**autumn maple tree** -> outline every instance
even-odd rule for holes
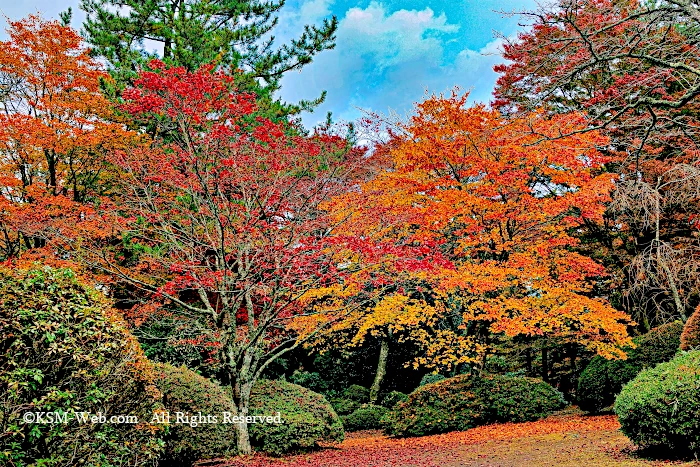
[[[604,356],[624,356],[619,347],[630,343],[627,333],[628,318],[595,294],[596,281],[606,273],[601,265],[575,251],[578,241],[572,233],[588,219],[601,219],[612,185],[612,175],[600,169],[609,159],[595,148],[606,144],[606,139],[597,133],[577,133],[585,118],[574,114],[549,119],[540,111],[510,121],[484,106],[465,107],[467,96],[454,93],[449,96],[433,96],[416,106],[416,115],[405,121],[388,122],[391,137],[385,145],[392,164],[358,191],[341,196],[338,210],[350,219],[343,225],[361,238],[373,238],[380,243],[390,238],[394,244],[424,249],[422,257],[433,264],[434,271],[427,275],[424,268],[406,268],[428,282],[395,290],[383,312],[364,314],[364,332],[376,325],[400,324],[410,314],[416,330],[427,330],[420,323],[438,322],[431,316],[451,317],[452,326],[437,325],[423,335],[424,352],[416,362],[431,367],[448,367],[460,363],[473,363],[489,349],[489,336],[543,336],[579,344]],[[530,129],[549,136],[569,132],[572,136],[542,141]],[[396,265],[405,259],[405,255],[396,255]],[[401,313],[410,303],[412,312]]]
[[[509,62],[495,68],[501,74],[495,92],[494,106],[506,114],[515,115],[541,107],[556,113],[583,112],[588,124],[573,131],[602,131],[609,139],[608,152],[615,157],[614,171],[621,175],[608,215],[602,223],[589,225],[589,236],[597,240],[598,252],[619,275],[612,286],[624,291],[619,301],[647,327],[675,318],[686,319],[696,303],[700,288],[698,275],[700,248],[695,237],[700,179],[698,168],[700,65],[697,37],[700,15],[697,3],[681,0],[647,2],[635,0],[611,1],[560,0],[521,15],[530,22],[530,29],[505,43],[503,56]]]
[[[131,137],[122,124],[115,123],[111,104],[100,92],[100,81],[108,78],[97,61],[90,57],[79,35],[73,30],[55,21],[44,21],[34,15],[22,20],[10,22],[8,41],[0,43],[0,75],[2,90],[0,94],[0,176],[2,180],[2,195],[0,199],[0,256],[4,259],[16,259],[26,252],[36,253],[50,246],[54,238],[52,232],[70,230],[94,201],[108,192],[114,173],[105,156],[107,152],[127,144]],[[52,252],[45,259],[56,258]]]
[[[102,203],[94,216],[112,227],[120,241],[88,244],[65,236],[66,248],[91,267],[104,272],[133,288],[146,301],[131,313],[147,313],[155,303],[206,323],[201,333],[217,347],[215,353],[225,371],[224,380],[231,387],[237,415],[246,417],[252,386],[271,362],[303,342],[297,333],[287,331],[287,323],[295,316],[314,313],[301,305],[301,298],[310,290],[339,283],[341,259],[334,252],[335,244],[344,242],[331,235],[336,225],[320,205],[352,184],[363,153],[338,136],[319,134],[305,137],[285,126],[254,115],[256,110],[255,95],[236,91],[234,77],[207,66],[193,73],[154,61],[135,83],[135,87],[125,90],[123,110],[142,123],[156,122],[156,137],[147,144],[112,153],[109,158],[121,170],[119,203]],[[237,425],[239,453],[251,452],[246,420]]]

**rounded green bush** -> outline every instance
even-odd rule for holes
[[[160,462],[160,466],[182,466],[189,465],[198,460],[233,455],[237,453],[235,430],[231,424],[222,424],[222,413],[235,411],[231,399],[226,391],[217,384],[184,367],[175,367],[168,364],[156,364],[157,384],[163,395],[163,403],[170,416],[170,424],[167,436],[165,438],[166,450]],[[212,415],[218,417],[216,423],[197,423],[193,416],[200,415]],[[178,412],[183,415],[176,419]]]
[[[342,417],[343,424],[346,431],[356,431],[382,428],[383,425],[382,420],[388,412],[387,408],[380,406],[367,404],[359,408],[349,415]]]
[[[343,393],[344,398],[349,399],[353,401],[361,403],[365,403],[369,401],[370,391],[369,389],[359,385],[355,385],[348,386]]]
[[[700,351],[682,352],[671,361],[643,371],[622,389],[613,407],[621,423],[621,430],[637,445],[647,448],[659,448],[675,454],[700,455]]]
[[[196,460],[235,455],[237,451],[235,425],[223,423],[223,412],[235,413],[230,391],[184,367],[177,368],[166,364],[159,364],[160,386],[164,394],[164,405],[171,415],[171,425],[166,441],[166,453],[161,461],[161,465],[171,466],[189,465]],[[248,425],[251,443],[254,449],[276,455],[280,455],[294,450],[313,447],[320,441],[342,441],[344,433],[341,421],[323,396],[300,386],[283,381],[258,380],[253,387],[249,408],[249,416],[276,416],[279,411],[281,423],[252,423]],[[175,412],[181,412],[186,415],[217,415],[219,423],[199,423],[195,426],[175,422]]]
[[[351,399],[341,398],[335,398],[330,400],[331,405],[337,414],[341,416],[348,415],[358,409],[362,404]]]
[[[588,412],[597,413],[611,406],[614,402],[616,394],[620,391],[624,384],[634,378],[643,368],[640,363],[630,358],[626,360],[608,360],[596,355],[582,373],[578,381],[577,401],[580,408]]]
[[[462,375],[422,386],[412,393],[405,402],[400,403],[387,414],[385,431],[390,434],[404,436],[421,436],[429,434],[464,430],[488,423],[532,420],[544,417],[566,405],[563,395],[547,384],[538,379],[495,375],[481,376]]]
[[[484,396],[484,401],[490,409],[491,415],[491,421],[500,422],[518,422],[533,421],[545,417],[567,405],[563,394],[544,381],[534,378],[503,376],[495,375],[490,378],[493,386]]]
[[[250,416],[274,416],[278,411],[283,424],[249,424],[251,443],[255,448],[273,455],[280,455],[291,451],[313,447],[320,441],[339,442],[343,440],[344,434],[342,422],[324,396],[297,385],[283,381],[259,380],[253,388],[250,404]]]
[[[0,465],[25,466],[47,465],[58,466],[75,465],[78,458],[84,466],[103,467],[118,465],[140,466],[154,465],[162,450],[162,427],[150,424],[154,413],[162,408],[160,404],[161,395],[154,383],[153,367],[145,357],[135,338],[129,334],[124,323],[101,294],[79,282],[71,271],[66,269],[37,268],[30,270],[0,270],[0,329],[3,335],[0,346]],[[110,416],[126,415],[138,417],[137,424],[79,423],[74,413]],[[24,423],[23,417],[26,412],[59,412],[68,416],[67,423]]]
[[[422,386],[444,380],[446,377],[440,374],[436,374],[430,373],[425,375],[424,375],[421,380],[419,386]]]
[[[675,321],[660,326],[643,335],[637,337],[634,342],[638,347],[632,351],[632,359],[641,362],[644,367],[652,367],[660,363],[670,361],[678,352],[680,348],[680,340],[683,329],[683,323],[680,321]]]
[[[577,402],[581,409],[593,413],[599,412],[613,405],[616,396],[625,384],[634,378],[643,368],[652,367],[659,363],[668,361],[674,357],[679,349],[683,325],[679,320],[658,327],[645,334],[634,339],[636,349],[625,349],[628,356],[627,360],[609,360],[598,356],[594,357],[582,373],[578,381]]]
[[[483,378],[461,375],[456,377],[421,386],[409,395],[408,399],[394,407],[387,416],[387,425],[385,429],[388,434],[403,436],[420,436],[457,430],[461,431],[489,422],[488,408],[483,404],[482,397],[484,386],[488,386],[489,381]]]
[[[390,409],[399,403],[408,400],[408,395],[402,392],[398,391],[391,391],[385,395],[382,399],[381,404],[382,406]]]
[[[312,372],[297,370],[295,370],[289,378],[290,382],[319,393],[323,393],[329,390],[329,381],[324,380],[318,372]]]

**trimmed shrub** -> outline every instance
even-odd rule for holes
[[[349,399],[343,398],[334,398],[336,399],[331,399],[330,403],[333,408],[338,415],[348,415],[358,409],[361,405],[361,403]]]
[[[407,401],[399,404],[387,414],[387,425],[385,429],[388,434],[404,436],[420,436],[457,430],[461,431],[489,422],[488,409],[482,402],[483,387],[488,385],[489,381],[482,378],[465,375],[455,377],[421,386],[408,397]]]
[[[700,350],[680,354],[672,360],[643,371],[623,388],[615,403],[614,409],[619,418],[622,431],[637,445],[647,448],[659,448],[666,452],[682,455],[700,455],[700,449],[700,364]]]
[[[642,367],[652,367],[660,363],[670,361],[678,352],[680,348],[680,337],[683,331],[683,323],[680,321],[675,321],[660,326],[643,335],[637,337],[634,342],[638,347],[632,351],[632,359],[642,363]]]
[[[446,379],[444,375],[438,374],[429,373],[429,374],[424,375],[421,380],[419,386],[423,386],[429,384],[435,383],[443,380]]]
[[[154,384],[153,368],[142,352],[135,338],[129,334],[124,323],[100,293],[79,283],[74,274],[68,269],[37,268],[30,270],[0,270],[0,328],[3,334],[0,346],[0,464],[17,466],[38,465],[66,466],[74,464],[77,458],[83,464],[95,467],[120,465],[141,466],[154,464],[162,450],[161,429],[150,424],[154,413],[161,409],[161,395]],[[72,414],[78,412],[105,416],[122,415],[137,416],[139,424],[79,423]],[[55,412],[68,413],[68,423],[24,423],[22,419],[26,412]]]
[[[369,389],[359,385],[350,385],[343,393],[344,397],[353,401],[361,403],[365,403],[369,401],[370,391]]]
[[[627,360],[608,360],[598,356],[594,357],[582,373],[578,381],[577,402],[581,409],[590,412],[599,412],[613,405],[616,396],[625,384],[634,378],[643,368],[652,367],[659,363],[671,360],[680,348],[680,337],[683,327],[680,320],[657,327],[646,334],[634,339],[636,349],[625,349],[628,355]]]
[[[416,436],[453,431],[461,431],[481,425],[498,422],[534,420],[548,415],[566,405],[562,395],[548,384],[536,379],[502,376],[479,376],[462,375],[422,386],[408,396],[408,400],[399,404],[390,411],[386,418],[387,425],[385,429],[389,434],[404,436]]]
[[[578,381],[577,401],[580,408],[585,411],[596,413],[614,404],[615,396],[627,382],[634,378],[643,368],[641,364],[630,358],[626,360],[607,360],[596,355],[582,373]]]
[[[251,443],[255,448],[273,455],[280,455],[291,451],[313,447],[320,441],[339,442],[343,440],[344,434],[342,422],[325,397],[306,388],[284,381],[259,380],[253,388],[250,404],[250,416],[273,416],[280,411],[282,424],[250,424]]]
[[[329,388],[329,383],[323,379],[318,372],[312,372],[295,370],[289,378],[289,381],[294,384],[304,387],[318,393],[325,393]]]
[[[490,378],[494,385],[484,396],[484,400],[491,412],[491,421],[500,422],[518,422],[533,421],[545,417],[567,405],[563,395],[549,384],[539,379],[523,377],[500,376],[496,375]]]
[[[346,431],[356,431],[382,428],[383,425],[382,420],[388,412],[387,408],[380,406],[368,404],[369,405],[364,405],[349,415],[341,417]]]
[[[696,350],[700,350],[700,305],[685,324],[681,338],[681,349],[685,351]]]
[[[165,438],[166,450],[160,462],[161,466],[181,466],[190,465],[197,460],[234,455],[237,451],[235,431],[230,424],[222,424],[222,412],[234,412],[232,401],[227,392],[217,384],[184,367],[175,367],[168,364],[156,364],[158,376],[157,384],[163,395],[163,402],[171,417],[168,433]],[[177,412],[182,412],[188,417],[195,415],[217,415],[218,423],[185,424],[175,418]]]
[[[223,424],[221,417],[216,424],[203,423],[193,426],[172,423],[176,412],[197,415],[199,411],[204,415],[211,414],[221,416],[222,412],[235,412],[229,390],[183,367],[179,368],[161,363],[158,368],[161,373],[161,385],[164,395],[164,403],[171,415],[171,424],[166,443],[166,454],[160,463],[167,466],[191,465],[194,460],[228,456],[237,454],[235,427],[231,424]],[[315,446],[320,441],[342,441],[344,432],[340,419],[323,396],[300,386],[283,381],[258,380],[252,390],[249,411],[250,416],[275,416],[279,411],[282,424],[266,423],[252,423],[248,425],[251,443],[256,450],[278,455],[291,451]]]
[[[408,399],[408,395],[402,392],[398,391],[391,391],[385,395],[382,399],[381,404],[384,407],[391,409],[400,402],[404,402]]]

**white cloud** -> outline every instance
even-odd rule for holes
[[[390,108],[402,113],[412,110],[412,103],[422,99],[426,89],[432,92],[445,92],[458,85],[464,89],[474,88],[472,99],[488,102],[495,78],[492,66],[502,60],[497,54],[502,41],[497,39],[476,50],[464,49],[447,64],[443,45],[450,41],[450,35],[459,31],[459,25],[449,23],[445,14],[436,14],[432,9],[388,11],[383,4],[374,1],[365,8],[350,8],[339,22],[336,48],[322,53],[300,72],[285,76],[282,85],[282,97],[289,101],[313,98],[323,89],[328,91],[327,101],[312,115],[307,115],[303,118],[308,125],[324,120],[327,111],[332,110],[336,118],[352,120],[362,116],[357,107],[372,111],[387,112]],[[327,10],[331,0],[312,0],[302,4],[298,11],[322,12]],[[311,22],[310,16],[299,14],[298,21]]]
[[[306,21],[310,23],[314,23],[319,20],[329,16],[331,12],[330,8],[334,1],[332,0],[311,0],[303,3],[299,11],[299,16]]]
[[[378,71],[418,59],[426,60],[432,64],[439,64],[442,54],[442,43],[438,38],[426,36],[426,32],[444,33],[457,32],[459,25],[448,24],[444,13],[438,16],[429,8],[419,11],[400,10],[388,15],[384,6],[373,1],[366,9],[350,8],[340,23],[338,33],[338,46],[346,58],[356,57],[372,61],[368,65]]]

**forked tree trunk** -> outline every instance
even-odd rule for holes
[[[370,390],[370,403],[375,404],[378,399],[380,388],[386,373],[386,368],[388,360],[389,350],[389,339],[387,336],[383,336],[381,340],[381,344],[378,363],[375,378]]]

